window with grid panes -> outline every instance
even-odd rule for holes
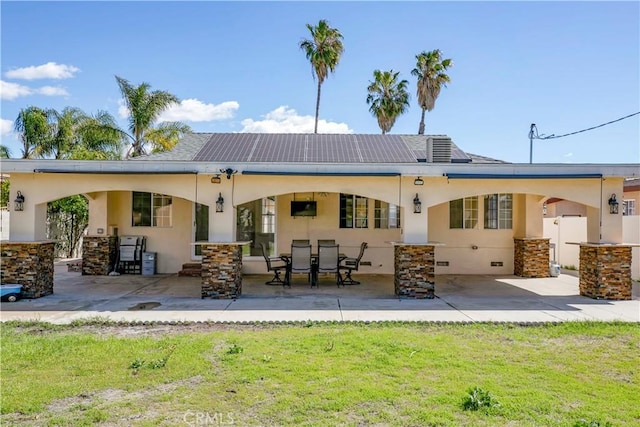
[[[340,193],[340,228],[368,228],[368,198],[355,195]]]
[[[501,193],[499,194],[484,195],[484,229],[512,229],[512,220],[513,202],[512,194]]]

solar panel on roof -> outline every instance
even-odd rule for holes
[[[257,162],[306,163],[381,163],[416,162],[416,157],[400,137],[396,135],[317,134],[228,134],[213,134],[193,159],[197,161]]]

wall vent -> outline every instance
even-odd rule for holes
[[[451,148],[452,142],[450,138],[445,136],[431,136],[427,138],[427,162],[434,163],[451,163]]]
[[[449,266],[449,261],[437,261],[436,264],[438,266]]]
[[[489,264],[491,264],[491,267],[501,267],[503,266],[503,262],[501,261],[493,261]]]

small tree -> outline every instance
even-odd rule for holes
[[[79,253],[79,243],[88,225],[89,216],[87,199],[81,195],[76,195],[57,200],[49,203],[47,207],[48,227],[48,238],[56,240],[56,256],[70,258],[77,257]]]

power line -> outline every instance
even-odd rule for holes
[[[557,135],[553,134],[547,136],[543,135],[538,135],[538,131],[536,125],[532,123],[529,135],[529,139],[539,139],[543,140],[560,138],[573,135],[584,132],[599,128],[640,114],[640,112],[637,112],[596,126],[561,135]]]
[[[626,116],[595,126],[577,131],[557,136],[554,134],[547,136],[538,134],[538,130],[534,122],[530,127],[530,131],[528,136],[530,140],[530,150],[529,163],[532,163],[533,151],[533,139],[540,139],[542,140],[555,139],[577,134],[595,129],[617,122],[634,116],[640,114],[640,112],[636,112]]]

